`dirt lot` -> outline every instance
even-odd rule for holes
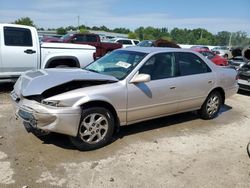
[[[122,128],[119,134],[113,143],[99,150],[88,152],[81,152],[75,149],[69,142],[66,136],[54,134],[42,140],[26,132],[21,122],[17,121],[12,114],[12,108],[9,95],[12,85],[0,84],[0,187],[115,187],[214,187],[245,187],[250,188],[250,160],[247,155],[246,146],[250,139],[250,95],[246,93],[238,94],[227,100],[220,114],[216,119],[208,121],[202,120],[194,113],[187,113],[158,119]]]

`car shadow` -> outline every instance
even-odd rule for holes
[[[221,107],[221,108],[219,112],[219,115],[232,109],[232,107],[225,104]]]
[[[245,95],[246,96],[250,96],[250,91],[240,90],[238,90],[238,94]]]
[[[76,150],[76,149],[71,143],[67,135],[65,135],[57,133],[51,133],[48,135],[43,136],[39,137],[36,138],[38,138],[44,143],[42,144],[53,145],[54,145],[61,148],[69,150]]]
[[[14,86],[14,83],[0,83],[0,93],[4,93],[12,91]]]
[[[183,113],[175,115],[167,116],[155,119],[142,122],[138,123],[120,127],[120,129],[118,133],[116,135],[114,139],[114,141],[117,139],[122,139],[123,137],[131,135],[148,131],[165,127],[178,125],[179,124],[185,122],[191,121],[199,118],[198,114],[195,112],[186,112],[188,113]]]
[[[113,138],[110,142],[110,144],[114,142],[119,139],[123,139],[124,137],[140,133],[145,132],[152,130],[170,126],[175,126],[184,122],[192,121],[200,118],[197,112],[187,112],[187,113],[183,113],[175,115],[168,116],[151,120],[146,121],[126,126],[124,126],[120,127],[119,132],[116,133]],[[68,136],[60,134],[54,133],[52,133],[48,135],[43,137],[38,137],[43,143],[44,144],[51,144],[64,149],[71,150],[77,150],[71,143],[68,137]],[[233,108],[227,105],[223,105],[219,113],[220,114],[221,114],[228,111],[232,109]]]

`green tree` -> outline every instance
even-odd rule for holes
[[[232,46],[236,46],[245,47],[245,46],[250,44],[250,38],[247,37],[247,33],[242,31],[238,31],[234,33],[233,33],[231,38],[231,42]]]
[[[207,38],[201,38],[197,40],[196,43],[196,44],[203,45],[210,45],[211,44]]]
[[[186,40],[187,42],[186,38],[185,31],[182,29],[175,28],[171,30],[170,35],[174,42],[182,44],[186,44]]]
[[[131,39],[136,39],[137,37],[136,33],[134,32],[129,32],[128,34],[128,38]]]
[[[57,30],[57,34],[61,35],[65,35],[67,33],[66,29],[65,29],[63,27],[57,28],[56,32]]]
[[[118,33],[127,34],[131,32],[129,29],[125,28],[116,28],[111,31]]]
[[[17,24],[31,26],[35,27],[35,25],[32,20],[28,17],[23,17],[19,19],[14,21],[15,24]]]
[[[88,33],[90,32],[86,29],[82,28],[81,27],[79,33],[84,34]]]
[[[217,45],[224,46],[228,45],[230,38],[231,33],[227,31],[220,31],[222,32],[218,32],[216,36],[215,34],[215,37],[217,41]]]
[[[138,39],[139,37],[139,40],[145,40],[144,37],[144,27],[140,27],[136,29],[135,32],[137,36]]]
[[[70,31],[74,31],[78,29],[77,27],[71,26],[67,26],[65,29],[65,30]]]

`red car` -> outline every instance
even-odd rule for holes
[[[68,43],[83,44],[87,44],[96,47],[96,53],[94,54],[94,58],[97,59],[114,50],[120,48],[122,48],[122,44],[118,43],[115,43],[101,42],[100,36],[96,34],[87,33],[83,34],[79,33],[74,33],[76,34],[67,34],[59,38],[52,37],[44,39],[43,42],[55,42]]]
[[[228,64],[228,63],[227,59],[224,58],[216,54],[215,54],[211,51],[206,49],[200,48],[193,48],[195,49],[191,49],[193,50],[200,53],[217,65],[222,66],[227,66]]]

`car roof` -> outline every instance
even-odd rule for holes
[[[177,48],[160,47],[139,47],[135,46],[135,47],[124,48],[122,49],[118,49],[120,52],[120,50],[123,51],[132,51],[137,52],[148,53],[163,52],[193,52],[192,50]]]
[[[210,50],[203,48],[194,48],[191,50],[198,52],[212,52]]]

